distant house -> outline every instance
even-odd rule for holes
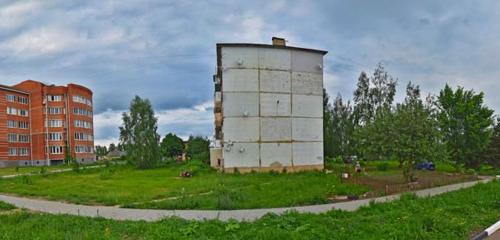
[[[107,154],[107,158],[119,158],[126,155],[126,152],[125,151],[121,151],[117,149],[111,151]]]

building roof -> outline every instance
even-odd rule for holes
[[[325,55],[329,52],[328,51],[315,49],[297,47],[289,46],[272,45],[268,44],[245,43],[244,43],[217,43],[217,49],[219,49],[222,47],[254,47],[265,48],[282,49],[286,49],[304,51],[319,53]]]
[[[0,89],[3,89],[4,90],[16,92],[26,94],[28,95],[29,93],[15,88],[5,85],[0,84]]]

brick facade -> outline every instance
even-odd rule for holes
[[[95,162],[93,132],[92,91],[85,87],[74,84],[63,86],[47,85],[37,81],[27,80],[13,86],[0,86],[0,166],[51,165],[63,163],[66,157],[67,153],[80,162],[86,163]],[[20,114],[13,114],[12,109],[23,110]],[[18,136],[18,141],[14,141],[14,135]],[[13,125],[13,121],[18,123],[13,127],[8,125]],[[24,110],[28,112],[26,117]]]

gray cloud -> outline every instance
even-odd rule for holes
[[[249,1],[244,3],[232,1],[73,1],[0,1],[0,80],[2,84],[13,84],[25,79],[35,79],[58,84],[73,82],[88,86],[94,90],[96,119],[111,114],[118,114],[114,121],[119,121],[119,114],[127,108],[130,100],[136,94],[150,99],[158,113],[175,110],[177,115],[211,100],[213,87],[211,79],[215,66],[215,43],[220,42],[252,42],[269,43],[271,36],[285,36],[291,45],[324,49],[330,51],[325,60],[326,71],[325,80],[330,94],[342,93],[347,99],[351,96],[360,71],[372,72],[378,61],[384,61],[387,69],[400,80],[399,99],[406,82],[410,80],[420,85],[424,91],[437,93],[444,84],[459,85],[485,92],[487,103],[496,110],[500,110],[500,98],[494,97],[500,89],[497,83],[500,72],[497,65],[500,61],[500,23],[499,2],[491,0],[478,2],[462,1],[399,1],[395,0],[373,1],[283,1]],[[160,131],[173,131],[181,135],[198,134],[211,135],[212,129],[210,120],[200,124],[189,120],[185,123],[160,122]],[[96,128],[96,136],[103,142],[117,137],[116,125]],[[211,119],[210,110],[197,113],[205,119]]]

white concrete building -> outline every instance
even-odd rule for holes
[[[273,38],[273,45],[238,43],[225,43],[217,44],[217,72],[214,76],[215,88],[215,143],[211,151],[211,166],[231,172],[237,169],[242,172],[254,170],[281,170],[285,168],[289,171],[295,171],[311,169],[323,169],[323,75],[323,57],[327,51],[285,46],[284,39]]]

